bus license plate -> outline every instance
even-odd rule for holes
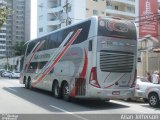
[[[114,91],[113,90],[112,95],[120,95],[120,91]]]

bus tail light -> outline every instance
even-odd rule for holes
[[[97,77],[96,67],[93,67],[91,70],[89,81],[89,84],[95,87],[100,88],[100,86],[98,82]]]

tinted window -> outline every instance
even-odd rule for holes
[[[38,51],[40,51],[48,49],[48,47],[47,43],[48,45],[47,41],[48,43],[47,36],[45,36],[41,38],[40,37],[39,42],[43,42],[44,40],[44,44],[42,44]]]
[[[47,62],[40,62],[39,70],[40,69],[42,69],[44,67]]]
[[[58,46],[57,42],[56,42],[58,38],[58,36],[57,32],[55,33],[54,33],[48,36],[48,49],[51,49],[59,47]]]
[[[33,49],[36,44],[36,41],[31,41],[28,46],[27,53],[26,55],[30,55],[29,54]]]
[[[89,30],[90,28],[91,20],[90,20],[88,21],[87,21],[78,25],[77,25],[74,27],[70,28],[71,30],[69,31],[73,31],[72,30],[76,32],[78,29],[82,28],[82,30],[80,34],[74,42],[73,44],[77,44],[83,42],[88,39]]]
[[[59,47],[61,43],[62,43],[69,33],[73,31],[73,33],[71,37],[73,37],[78,29],[82,29],[81,33],[79,35],[73,43],[73,44],[77,44],[82,42],[86,40],[87,40],[89,32],[91,21],[90,19],[89,21],[87,21],[83,23],[67,28],[56,32],[52,33],[49,35],[47,36],[49,37],[45,36],[43,37],[36,40],[36,42],[34,39],[34,42],[29,43],[29,48],[27,53],[31,52],[31,51],[35,45],[35,41],[37,44],[40,40],[41,41],[45,40],[44,46],[43,44],[40,49],[39,50],[39,51],[44,50],[51,49]],[[69,41],[71,38],[67,41],[69,42]]]
[[[30,64],[27,71],[30,73],[35,72],[35,71],[37,67],[37,62],[34,62],[30,63]]]
[[[86,40],[87,40],[89,32],[91,21],[90,19],[89,21],[87,21],[83,23],[73,26],[69,28],[64,29],[55,33],[50,34],[48,38],[48,45],[49,45],[48,49],[56,48],[60,46],[61,42],[62,43],[69,33],[73,31],[73,33],[71,37],[73,37],[73,36],[78,29],[82,29],[81,33],[80,34],[73,43],[73,44],[77,44],[82,42]],[[65,45],[68,43],[71,38],[70,38],[66,44]]]

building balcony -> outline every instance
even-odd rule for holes
[[[116,2],[128,4],[136,6],[135,5],[135,0],[112,0],[112,2]]]
[[[54,8],[56,7],[52,8],[53,7],[48,8],[48,13],[54,13],[59,12],[63,10],[62,7],[58,6],[59,7]]]
[[[135,13],[134,13],[123,11],[114,10],[110,8],[107,8],[105,12],[112,15],[112,16],[117,15],[119,15],[131,17],[135,17]]]
[[[58,20],[51,20],[47,22],[48,24],[46,25],[50,26],[53,26],[61,24],[60,20],[56,19]]]

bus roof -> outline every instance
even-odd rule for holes
[[[26,42],[25,44],[26,44],[34,40],[45,37],[46,36],[51,34],[52,33],[57,32],[61,30],[63,30],[70,27],[77,25],[86,21],[94,19],[92,20],[98,20],[99,18],[106,19],[104,18],[115,19],[123,20],[130,21],[128,20],[123,18],[111,16],[101,17],[103,16],[91,16],[91,17],[84,20],[80,21],[76,23],[74,23],[70,25],[64,27],[50,32],[38,37],[34,39],[32,39]],[[130,22],[132,22],[131,20]]]

